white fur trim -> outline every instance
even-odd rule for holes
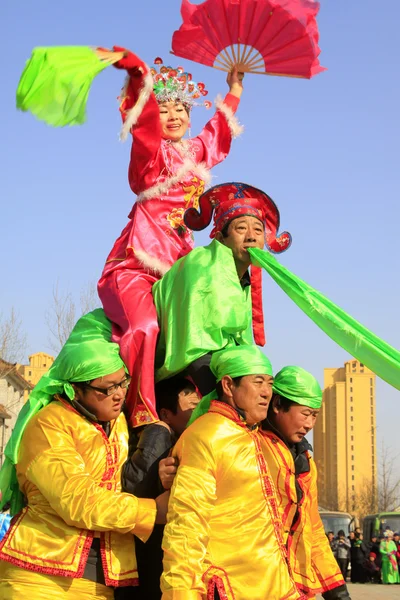
[[[204,162],[199,162],[201,163],[196,164],[194,168],[193,167],[193,172],[202,180],[204,181],[206,189],[211,183],[212,177],[212,176],[209,169]]]
[[[216,108],[224,115],[226,119],[232,135],[233,140],[238,137],[242,134],[244,129],[243,125],[241,125],[230,107],[225,104],[221,96],[217,96],[215,103]]]
[[[138,99],[136,103],[129,111],[125,121],[123,124],[120,135],[120,140],[125,142],[131,129],[136,123],[139,117],[153,90],[153,84],[154,86],[153,78],[149,71],[148,71],[144,78],[142,87],[139,93]],[[125,86],[123,94],[126,93],[126,84]],[[146,67],[148,69],[147,64]]]
[[[154,257],[151,256],[146,252],[142,250],[134,250],[134,253],[143,266],[163,276],[171,267],[171,266]]]
[[[176,173],[176,174],[155,185],[150,187],[137,196],[137,201],[144,201],[152,198],[156,198],[168,193],[169,190],[175,186],[190,172],[192,172],[205,182],[206,186],[211,182],[211,176],[209,170],[204,163],[195,164],[191,159],[185,159],[182,166]]]

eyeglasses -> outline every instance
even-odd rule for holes
[[[92,386],[89,382],[85,382],[85,387],[89,388],[103,394],[107,396],[111,396],[117,392],[119,388],[126,391],[129,386],[131,379],[128,375],[127,377],[122,380],[122,381],[107,388],[103,388]]]

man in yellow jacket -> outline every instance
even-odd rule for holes
[[[345,583],[324,531],[323,525],[318,512],[317,476],[316,466],[310,454],[311,446],[304,437],[314,426],[322,401],[322,393],[319,384],[312,375],[300,367],[289,366],[282,369],[275,377],[273,387],[273,395],[269,408],[267,418],[263,424],[263,451],[267,464],[277,488],[280,512],[283,523],[283,533],[293,576],[298,588],[310,599],[320,593],[325,600],[348,600],[349,596]]]
[[[164,571],[161,581],[163,600],[293,600],[306,598],[298,591],[288,565],[277,499],[273,481],[261,449],[262,437],[258,425],[266,416],[272,393],[272,369],[269,360],[256,346],[237,346],[213,353],[210,366],[217,380],[217,400],[213,400],[207,413],[201,416],[182,434],[174,450],[179,465],[172,489],[163,543],[164,555]]]
[[[7,459],[0,474],[1,502],[10,501],[17,511],[9,530],[0,544],[0,600],[14,600],[44,598],[110,600],[114,598],[114,588],[139,585],[133,535],[146,542],[156,522],[164,522],[168,498],[164,494],[155,499],[141,499],[121,491],[121,471],[128,454],[128,431],[126,419],[122,411],[129,381],[125,366],[120,358],[118,345],[111,342],[111,323],[106,319],[102,310],[98,309],[80,319],[49,372],[41,378],[21,412],[7,449]],[[22,500],[21,491],[25,498],[25,507],[18,511],[18,499]]]

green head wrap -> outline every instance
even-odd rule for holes
[[[0,502],[0,509],[6,502],[11,502],[11,513],[14,514],[22,508],[23,499],[19,489],[15,471],[15,465],[18,459],[18,452],[23,433],[28,422],[36,413],[50,402],[55,394],[65,394],[69,399],[74,400],[75,392],[70,382],[85,382],[114,373],[125,366],[119,355],[119,345],[111,342],[111,323],[106,317],[102,309],[97,309],[80,318],[76,324],[63,348],[48,372],[41,378],[31,393],[28,400],[19,413],[16,424],[5,450],[6,459],[0,473],[0,488],[2,495]]]
[[[319,384],[315,377],[301,367],[293,366],[287,366],[277,373],[274,379],[273,388],[274,392],[284,397],[301,405],[307,406],[313,409],[319,409],[322,404],[322,392]]]
[[[210,368],[218,383],[226,374],[233,378],[249,375],[264,374],[272,375],[273,373],[271,364],[269,360],[257,346],[253,345],[237,345],[213,353],[210,364]],[[188,423],[188,426],[201,416],[209,411],[211,400],[217,399],[217,392],[215,390],[202,398],[200,402],[194,410]]]
[[[267,374],[273,376],[272,367],[269,360],[257,346],[252,345],[246,346],[233,346],[223,350],[213,353],[210,364],[210,368],[216,378],[217,382],[221,380],[223,376],[228,375],[233,378],[247,375],[258,374]]]

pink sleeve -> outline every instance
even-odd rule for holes
[[[240,127],[234,115],[239,105],[239,99],[228,93],[223,101],[217,105],[217,110],[215,114],[205,126],[200,134],[195,139],[201,142],[203,149],[203,155],[198,158],[199,162],[204,161],[207,167],[211,168],[225,159],[230,150],[232,138],[239,134]]]
[[[161,129],[158,104],[152,91],[149,96],[130,131],[133,137],[129,170],[129,181],[131,189],[137,194],[152,185],[162,170],[161,137]],[[146,74],[136,69],[128,69],[128,81],[120,107],[120,111],[124,123],[129,117],[130,110],[136,105],[142,91],[146,92]]]

